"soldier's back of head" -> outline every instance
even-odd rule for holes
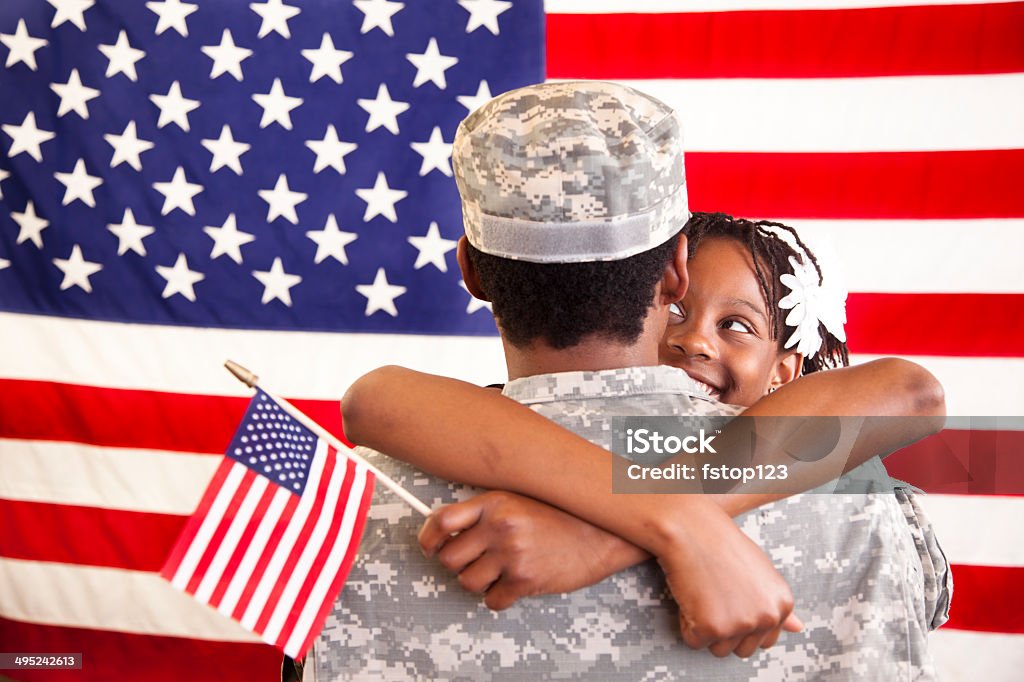
[[[676,238],[689,217],[681,129],[673,108],[637,90],[613,83],[576,81],[533,85],[499,95],[466,118],[458,128],[453,146],[453,166],[462,204],[468,250],[506,338],[519,346],[541,337],[556,348],[568,347],[595,333],[626,343],[636,339],[662,269],[674,250]]]

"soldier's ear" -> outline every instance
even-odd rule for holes
[[[464,234],[458,241],[457,250],[457,260],[467,289],[472,296],[480,300],[486,301],[490,301],[489,297],[485,294],[479,280],[479,276],[468,253],[468,241]]]
[[[688,245],[686,236],[680,233],[676,247],[671,258],[665,267],[661,283],[661,301],[665,306],[679,301],[685,296],[689,282],[687,266],[688,250]]]

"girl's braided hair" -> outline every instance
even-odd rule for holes
[[[816,271],[820,282],[823,274],[816,258],[792,227],[771,221],[753,221],[724,214],[694,212],[683,231],[688,240],[688,256],[693,258],[702,240],[713,238],[731,238],[745,245],[751,254],[755,272],[766,304],[772,336],[782,349],[786,332],[786,326],[779,303],[785,294],[779,278],[784,274],[794,274],[789,260],[791,256],[805,265],[808,259]],[[819,333],[823,341],[817,352],[803,358],[802,374],[806,374],[849,364],[847,345],[831,334],[820,322]],[[800,250],[795,249],[781,234],[788,234]]]

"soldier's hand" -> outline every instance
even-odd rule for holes
[[[714,504],[703,505],[687,520],[677,543],[658,558],[680,610],[680,630],[685,643],[693,649],[708,648],[715,656],[724,657],[732,653],[742,657],[750,656],[760,647],[766,648],[774,644],[781,631],[798,632],[804,627],[793,611],[793,597],[788,585],[761,549],[739,530],[731,518]]]
[[[485,593],[485,603],[492,609],[503,610],[525,596],[570,592],[598,582],[628,566],[648,558],[645,552],[621,539],[560,510],[527,497],[505,492],[488,492],[466,501],[442,507],[429,517],[420,531],[419,541],[427,556],[436,554],[443,565],[459,574],[460,585],[472,592]]]

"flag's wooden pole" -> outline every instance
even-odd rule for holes
[[[431,510],[427,505],[363,458],[317,423],[286,400],[271,393],[264,388],[260,387],[263,392],[289,414],[332,446],[340,453],[352,460],[361,464],[374,473],[375,478],[392,491],[415,510],[425,516],[430,516]],[[251,388],[256,388],[258,383],[258,376],[252,372],[231,360],[227,360],[224,365],[237,379]]]

